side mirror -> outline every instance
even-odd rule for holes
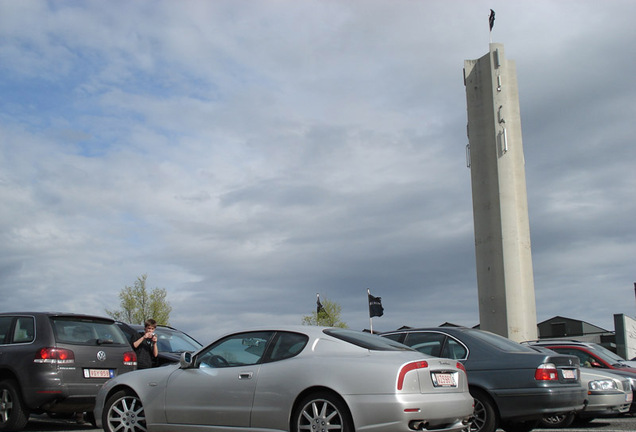
[[[179,364],[181,369],[185,369],[189,368],[193,366],[193,358],[192,353],[188,352],[185,352],[181,353]]]

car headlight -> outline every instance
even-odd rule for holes
[[[618,390],[618,385],[614,380],[609,379],[605,380],[597,380],[588,382],[588,387],[590,391]]]

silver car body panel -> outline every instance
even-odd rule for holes
[[[133,391],[143,402],[148,431],[179,430],[290,431],[290,421],[295,405],[304,394],[321,389],[338,394],[346,403],[357,431],[378,432],[409,432],[409,421],[423,419],[432,427],[447,431],[459,431],[467,426],[461,424],[473,414],[473,398],[469,395],[466,374],[456,360],[431,357],[413,350],[389,351],[369,350],[324,333],[323,328],[307,326],[293,326],[274,330],[305,334],[309,339],[303,350],[291,358],[245,366],[227,367],[197,367],[185,368],[175,365],[132,372],[109,381],[99,392],[95,414],[99,426],[106,399],[116,391],[126,389]],[[435,387],[432,375],[435,371],[455,376],[457,387]],[[399,374],[402,366],[423,360],[429,365],[403,373],[402,389],[398,391]],[[193,355],[196,364],[197,356],[203,356],[209,348],[204,348]]]

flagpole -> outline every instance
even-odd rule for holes
[[[370,329],[371,334],[373,334],[373,330],[372,319],[370,311],[369,311]],[[369,301],[370,291],[371,290],[367,289],[367,304],[369,304]]]

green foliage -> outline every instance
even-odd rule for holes
[[[302,320],[302,325],[308,325],[332,327],[348,328],[347,324],[341,321],[341,306],[338,304],[327,299],[321,299],[322,309],[319,314],[315,309],[310,316],[304,316]]]
[[[131,324],[144,324],[145,320],[151,318],[161,325],[169,325],[169,318],[172,308],[167,300],[167,293],[165,288],[155,288],[149,292],[146,287],[146,283],[147,275],[145,274],[135,280],[134,287],[127,286],[120,291],[119,296],[121,309],[116,311],[106,310],[106,314],[114,319]]]

